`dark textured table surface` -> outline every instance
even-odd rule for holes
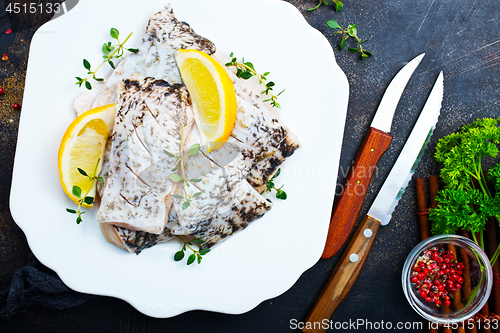
[[[394,139],[389,149],[382,158],[370,186],[362,211],[366,212],[403,145],[439,72],[443,70],[445,77],[445,92],[440,120],[431,141],[417,170],[417,177],[438,174],[439,167],[433,160],[432,155],[437,139],[457,130],[463,125],[478,118],[500,116],[500,23],[499,16],[500,1],[450,0],[345,0],[343,11],[336,13],[330,5],[323,5],[312,13],[305,10],[318,4],[316,0],[289,0],[304,16],[309,23],[324,34],[333,47],[338,64],[346,74],[350,85],[350,92],[338,183],[343,184],[347,170],[368,128],[385,89],[396,72],[416,55],[425,52],[425,57],[407,86],[397,110],[392,130]],[[93,298],[80,306],[64,310],[50,310],[31,308],[7,321],[0,321],[0,332],[192,332],[196,331],[219,332],[284,332],[293,328],[293,320],[303,321],[339,259],[338,255],[330,259],[318,261],[316,265],[304,273],[293,287],[279,297],[265,301],[250,312],[240,315],[229,315],[198,311],[189,312],[170,319],[155,319],[145,316],[123,301],[104,297]],[[412,181],[395,212],[391,223],[380,230],[371,252],[360,276],[349,294],[331,318],[335,323],[364,320],[376,325],[391,323],[394,331],[398,322],[415,325],[422,320],[409,306],[401,290],[400,275],[405,257],[419,240],[417,224],[414,182]],[[22,104],[24,81],[30,41],[38,26],[51,17],[46,15],[19,16],[19,15],[0,16],[0,54],[6,54],[9,59],[0,61],[0,85],[6,92],[0,96],[0,252],[0,290],[9,285],[15,271],[27,264],[30,251],[23,233],[12,219],[9,209],[9,195],[20,111],[12,109],[14,103]],[[356,54],[338,50],[339,36],[326,26],[326,20],[335,19],[342,25],[357,23],[359,37],[370,39],[364,46],[375,54],[362,62]],[[360,325],[358,331],[375,331]],[[407,329],[401,331],[424,331]]]

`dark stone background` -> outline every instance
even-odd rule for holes
[[[346,73],[350,86],[350,97],[342,151],[338,184],[344,184],[344,173],[351,163],[368,128],[385,89],[392,78],[404,64],[423,51],[426,55],[410,81],[400,101],[391,132],[394,136],[391,146],[382,158],[367,195],[361,214],[366,213],[409,133],[439,72],[444,70],[445,82],[444,100],[439,123],[417,171],[417,177],[438,174],[439,167],[433,160],[432,155],[437,139],[457,130],[463,125],[478,118],[500,116],[499,100],[500,26],[499,17],[500,1],[448,0],[345,0],[343,10],[337,14],[331,6],[323,5],[313,13],[305,10],[318,4],[316,0],[288,0],[299,9],[309,23],[323,33],[334,48],[338,64]],[[198,311],[189,312],[170,319],[152,319],[140,313],[123,301],[111,298],[97,297],[78,307],[59,311],[34,308],[0,323],[0,332],[271,332],[289,331],[291,319],[304,320],[338,259],[338,255],[330,259],[320,261],[302,275],[295,285],[281,296],[266,301],[250,312],[240,315],[229,315]],[[421,322],[420,317],[410,308],[402,292],[400,276],[405,257],[419,240],[417,224],[414,182],[412,181],[395,212],[391,223],[380,230],[364,268],[350,293],[331,318],[335,322],[347,322],[362,319],[374,323],[389,322],[395,327],[398,322],[409,323]],[[0,290],[8,286],[15,271],[27,264],[30,251],[23,233],[11,219],[8,202],[20,111],[12,110],[13,103],[21,103],[30,40],[38,26],[51,17],[46,15],[21,16],[0,14],[0,54],[7,53],[10,60],[0,62],[0,85],[6,92],[0,99]],[[359,37],[370,39],[364,46],[376,55],[363,61],[356,55],[338,49],[339,36],[326,26],[325,21],[335,19],[343,26],[357,22]],[[9,2],[0,0],[0,9]],[[4,34],[8,27],[14,31],[10,34]],[[371,331],[360,327],[359,331]]]

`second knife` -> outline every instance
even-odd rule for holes
[[[345,184],[342,193],[335,203],[329,229],[324,251],[321,257],[324,259],[330,258],[338,252],[347,240],[357,219],[374,171],[380,158],[388,148],[392,140],[392,136],[390,132],[393,116],[402,94],[411,76],[425,54],[421,54],[404,66],[393,79],[386,90],[374,117],[369,130],[354,161],[353,165]]]

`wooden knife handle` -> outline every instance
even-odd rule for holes
[[[331,276],[316,302],[305,323],[305,328],[302,332],[325,332],[326,328],[324,324],[329,322],[329,320],[335,310],[348,293],[355,282],[361,270],[368,255],[378,230],[381,224],[376,220],[366,215],[360,224],[341,258],[337,264]]]
[[[337,253],[346,242],[356,221],[378,161],[387,149],[392,141],[392,135],[377,129],[371,127],[366,136],[359,151],[341,194],[334,207],[324,251],[321,258],[326,259],[331,257]]]

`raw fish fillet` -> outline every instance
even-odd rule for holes
[[[231,135],[241,143],[242,155],[247,159],[251,160],[251,168],[247,176],[247,180],[258,192],[262,192],[266,188],[265,184],[274,174],[287,158],[293,154],[300,144],[295,135],[285,126],[280,121],[276,114],[263,102],[259,96],[246,86],[245,82],[235,76],[233,72],[228,69],[227,71],[232,79],[235,89],[238,104],[236,123]]]
[[[164,229],[162,233],[158,235],[141,231],[137,231],[124,228],[109,224],[101,223],[100,225],[103,234],[110,243],[115,245],[130,252],[139,254],[142,250],[167,241],[174,237],[170,233],[168,229]]]
[[[283,163],[299,146],[299,142],[292,132],[281,123],[275,113],[240,79],[227,69],[234,83],[238,106],[236,124],[230,139],[223,149],[210,153],[208,157],[201,153],[190,157],[187,178],[202,178],[202,182],[190,187],[187,193],[203,192],[199,197],[192,199],[190,207],[182,209],[183,199],[171,197],[175,194],[185,195],[183,187],[167,178],[175,164],[175,160],[164,153],[163,148],[177,156],[180,151],[180,123],[185,124],[184,128],[186,139],[183,149],[187,150],[192,144],[200,142],[199,133],[194,121],[188,93],[182,84],[174,57],[175,51],[181,48],[197,49],[212,55],[215,51],[214,43],[196,34],[185,22],[180,22],[175,18],[171,7],[167,6],[164,10],[152,16],[146,28],[138,53],[127,55],[97,93],[83,95],[82,100],[74,103],[77,113],[90,105],[94,107],[117,102],[117,116],[112,140],[108,142],[101,175],[106,180],[105,185],[98,187],[101,203],[98,213],[98,219],[102,224],[103,233],[110,242],[130,252],[140,253],[144,249],[169,240],[176,235],[205,240],[202,247],[211,247],[265,214],[273,204],[258,193],[265,189],[266,183]]]
[[[116,91],[116,87],[122,80],[133,76],[152,77],[158,79],[162,79],[172,84],[181,82],[180,74],[175,61],[174,54],[176,50],[186,48],[195,49],[210,54],[215,53],[216,49],[214,44],[207,39],[196,34],[188,24],[177,20],[170,5],[167,5],[163,10],[153,15],[150,19],[143,35],[141,43],[135,47],[139,49],[139,53],[128,53],[115,69],[94,101],[91,107],[96,107],[105,105],[115,103],[117,96]],[[84,94],[83,98],[88,98]]]
[[[126,80],[118,86],[119,98],[117,104],[117,112],[111,140],[111,154],[108,158],[109,164],[106,168],[107,173],[97,217],[98,222],[107,223],[160,235],[164,228],[172,202],[170,195],[175,189],[177,185],[167,178],[177,161],[165,153],[165,149],[177,155],[180,147],[180,124],[186,122],[186,110],[189,106],[187,90],[182,84],[171,84],[163,80],[145,79],[131,79]]]

